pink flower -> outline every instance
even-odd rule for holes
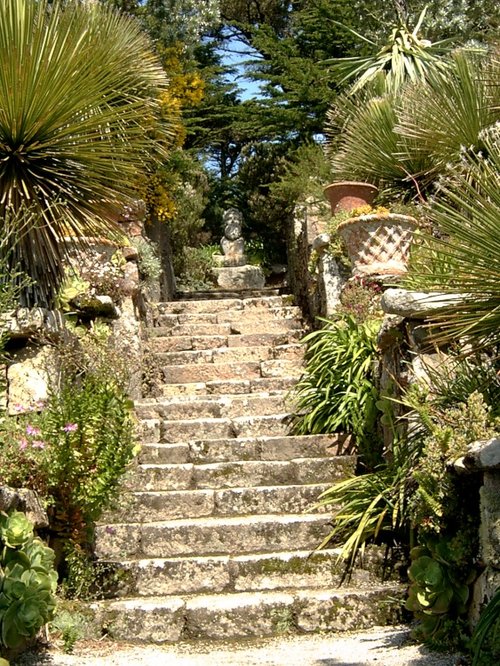
[[[28,444],[28,442],[26,438],[23,438],[19,440],[19,448],[20,450],[24,450],[27,448]]]
[[[78,424],[74,423],[68,423],[63,427],[63,431],[68,432],[75,432],[77,429],[78,431]]]
[[[36,436],[40,434],[41,432],[39,428],[33,426],[28,424],[26,427],[26,433],[31,436]]]
[[[45,448],[45,444],[43,441],[39,440],[33,440],[32,443],[32,448],[37,448],[41,449]]]

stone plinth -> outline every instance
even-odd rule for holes
[[[220,288],[229,290],[250,289],[262,289],[265,285],[265,277],[261,267],[250,265],[242,265],[244,266],[224,267],[214,268],[213,271],[217,284]]]
[[[212,256],[213,263],[217,267],[239,267],[247,265],[247,258],[245,254],[239,255],[220,255],[216,254]]]

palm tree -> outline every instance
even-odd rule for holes
[[[114,223],[121,207],[133,198],[135,185],[148,160],[161,155],[161,137],[170,130],[156,122],[159,92],[168,84],[165,75],[138,23],[99,3],[82,3],[77,0],[50,3],[46,0],[3,0],[0,4],[0,217],[17,225],[17,239],[13,261],[36,283],[24,299],[26,305],[51,304],[62,273],[65,253],[64,238],[68,236],[81,240],[89,236],[109,236],[117,233]]]

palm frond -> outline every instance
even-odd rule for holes
[[[413,31],[407,25],[398,25],[393,28],[384,45],[374,54],[366,56],[330,59],[325,63],[332,65],[333,72],[338,74],[340,85],[355,79],[349,90],[349,94],[354,94],[358,92],[380,75],[384,76],[385,84],[385,92],[389,94],[397,94],[407,81],[426,81],[432,70],[445,71],[447,67],[447,61],[443,56],[449,54],[451,40],[445,40],[435,43],[419,38],[418,33],[424,19],[426,9],[424,8],[419,17]],[[358,38],[368,41],[357,33],[349,29]]]
[[[166,78],[137,22],[97,3],[70,2],[49,4],[46,0],[4,0],[0,5],[0,213],[4,218],[8,208],[15,212],[29,209],[33,224],[18,248],[25,270],[37,280],[45,298],[50,298],[54,278],[59,274],[64,248],[60,246],[63,237],[109,236],[122,204],[130,200],[138,175],[157,150],[152,132],[168,133],[169,127],[160,128],[154,119],[158,112],[159,91],[166,86]]]
[[[432,322],[440,328],[439,338],[444,341],[466,337],[480,347],[500,344],[500,122],[481,135],[484,148],[483,156],[465,155],[461,167],[455,168],[448,182],[442,186],[441,194],[430,210],[430,216],[440,232],[441,237],[426,237],[426,243],[412,260],[407,284],[411,287],[447,293],[460,293],[463,297],[454,306],[432,315]],[[441,265],[441,270],[433,270],[436,265]]]
[[[414,85],[406,89],[401,99],[395,131],[400,138],[398,151],[401,161],[416,178],[424,174],[427,180],[432,180],[445,171],[448,164],[458,162],[463,151],[479,152],[482,148],[481,131],[500,119],[498,108],[500,104],[500,87],[491,75],[492,59],[474,50],[463,49],[454,54],[450,65],[445,72],[433,70],[427,78],[427,85]],[[420,172],[415,171],[414,165],[420,163],[425,167]]]

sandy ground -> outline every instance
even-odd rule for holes
[[[165,647],[138,646],[119,644],[106,641],[76,644],[73,655],[52,651],[24,655],[14,666],[224,666],[440,666],[457,666],[465,663],[456,655],[433,653],[424,647],[412,643],[407,627],[393,627],[376,629],[359,633],[332,635],[293,636],[252,641],[205,643],[183,643]]]

